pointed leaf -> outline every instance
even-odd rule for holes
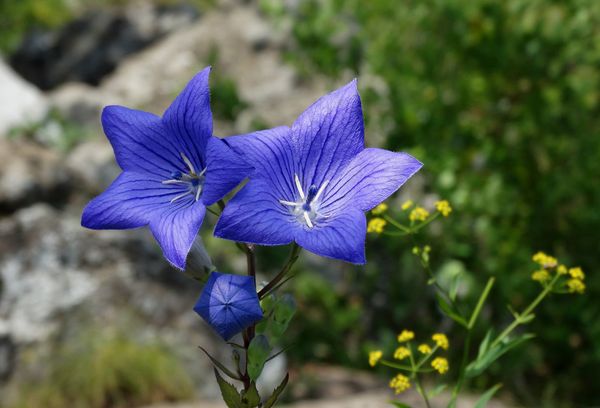
[[[215,368],[214,370],[215,376],[217,380],[223,399],[226,404],[228,408],[245,408],[241,401],[241,397],[237,390],[234,386],[223,379],[223,378]]]
[[[492,333],[493,333],[492,329],[489,329],[486,334],[483,341],[480,344],[478,352],[478,358],[479,358],[484,355],[487,351],[491,340]]]
[[[241,396],[241,400],[243,405],[247,408],[254,408],[260,405],[261,400],[258,391],[254,382],[252,382],[250,388],[246,391],[242,391]]]
[[[411,406],[405,403],[400,402],[396,401],[390,401],[390,405],[391,404],[398,408],[411,408]]]
[[[226,375],[231,378],[237,380],[241,381],[241,378],[236,374],[221,363],[208,353],[203,347],[199,346],[198,346],[209,358],[214,365]]]
[[[447,316],[456,322],[464,327],[468,327],[468,324],[464,318],[454,310],[453,310],[452,306],[447,303],[440,295],[436,294],[436,298],[440,307],[441,311]]]
[[[474,408],[485,408],[492,397],[502,386],[500,383],[495,385],[486,391],[479,399],[476,404]]]
[[[271,349],[269,342],[265,336],[261,334],[255,337],[254,338],[249,345],[247,354],[248,360],[247,366],[248,374],[253,381],[256,381],[260,375],[269,356]]]
[[[437,386],[432,390],[427,393],[428,397],[430,398],[434,397],[438,395],[447,388],[447,384],[441,384]]]
[[[508,351],[518,346],[524,342],[536,336],[532,334],[524,334],[514,339],[507,341],[491,348],[485,352],[482,356],[478,356],[478,358],[467,366],[465,375],[469,378],[471,378],[478,375],[487,369],[491,364]]]
[[[274,391],[272,395],[267,399],[263,405],[263,408],[269,408],[273,407],[284,390],[289,380],[289,374],[288,372],[280,384]]]

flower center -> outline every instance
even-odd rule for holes
[[[202,169],[199,173],[197,173],[192,163],[184,153],[180,153],[181,156],[188,168],[188,172],[184,173],[178,170],[172,172],[169,179],[162,181],[162,184],[175,185],[180,186],[184,192],[171,199],[171,203],[190,195],[194,197],[195,201],[199,200],[202,190],[203,184],[205,180],[205,176],[206,168]]]
[[[326,180],[320,187],[313,185],[310,186],[305,194],[297,174],[294,174],[295,183],[300,199],[294,202],[285,200],[279,200],[280,203],[291,208],[291,212],[302,222],[306,224],[309,228],[313,228],[316,220],[320,217],[325,217],[318,211],[320,204],[320,199],[324,190],[330,181]]]

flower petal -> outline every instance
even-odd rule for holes
[[[210,67],[207,67],[195,76],[173,102],[163,115],[163,121],[167,129],[177,139],[182,152],[186,154],[194,165],[202,168],[206,166],[204,154],[208,140],[212,135],[212,116],[210,108],[210,98],[209,81]]]
[[[211,137],[208,142],[206,155],[207,159],[207,170],[202,192],[202,202],[207,206],[211,205],[223,197],[249,175],[252,169],[241,156],[228,146],[224,140],[215,137]]]
[[[356,79],[345,86],[319,99],[297,118],[292,127],[292,138],[299,162],[297,172],[301,178],[305,191],[312,185],[320,186],[325,180],[330,180],[356,155],[364,148],[364,127],[360,97],[358,93]]]
[[[113,147],[117,162],[122,169],[126,171],[144,172],[165,179],[176,169],[185,170],[186,166],[180,155],[180,148],[169,138],[169,133],[158,116],[145,112],[115,105],[104,108],[101,119],[104,131]]]
[[[249,182],[228,202],[215,228],[214,235],[221,238],[242,242],[252,243],[262,245],[282,245],[290,243],[293,237],[293,230],[297,224],[288,209],[278,202],[279,198],[266,180],[256,179]]]
[[[297,230],[295,237],[295,241],[304,248],[318,255],[341,260],[356,264],[362,264],[366,263],[365,252],[366,218],[363,212],[355,209],[349,209],[335,216],[321,221],[311,229],[307,227]]]
[[[281,200],[294,201],[296,197],[296,188],[294,184],[294,171],[295,165],[289,127],[279,127],[271,129],[259,131],[244,135],[234,136],[224,139],[234,150],[244,157],[249,164],[253,166],[255,170],[251,177],[261,178],[267,181],[272,187],[273,191]]]
[[[155,214],[150,221],[150,227],[152,232],[162,249],[165,258],[175,267],[184,270],[187,256],[202,224],[206,209],[202,203],[191,200],[173,202],[159,214]]]
[[[119,175],[115,181],[102,194],[95,198],[85,207],[82,217],[82,226],[93,229],[124,229],[140,227],[148,224],[153,214],[161,211],[179,191],[177,187],[165,186],[156,177],[143,173],[125,171]]]
[[[325,214],[337,211],[348,206],[365,211],[372,209],[391,195],[422,167],[422,163],[407,153],[396,153],[381,149],[373,148],[367,148],[354,158],[343,171],[329,185],[324,197],[324,201],[320,209]]]

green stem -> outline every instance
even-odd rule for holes
[[[258,292],[259,299],[262,299],[270,293],[285,276],[289,272],[299,256],[301,249],[302,248],[295,243],[293,243],[288,261],[286,263],[277,275],[265,286]]]
[[[411,346],[410,348],[410,343],[407,344],[410,350],[410,354],[409,356],[412,369],[412,372],[415,383],[417,390],[424,400],[425,404],[427,408],[431,408],[430,402],[424,389],[421,384],[418,373],[418,369],[415,363],[413,356],[413,350]]]
[[[398,222],[389,216],[387,215],[383,215],[383,218],[391,224],[397,228],[404,232],[409,233],[411,232],[411,229]]]
[[[495,277],[490,277],[479,299],[473,312],[472,313],[467,326],[467,333],[464,345],[460,369],[459,370],[459,377],[453,389],[451,400],[448,407],[452,408],[456,406],[456,401],[465,381],[465,372],[468,361],[473,330],[478,317],[495,282]]]
[[[418,226],[411,227],[411,232],[413,233],[417,232],[421,229],[426,226],[439,217],[440,213],[435,213],[434,215],[427,219],[423,222],[422,223],[417,225]]]
[[[516,317],[514,321],[492,342],[490,348],[494,347],[501,343],[504,339],[530,315],[537,306],[552,290],[555,284],[560,277],[560,275],[556,274],[552,281],[544,289],[524,311]]]
[[[254,324],[249,327],[243,332],[243,340],[244,342],[243,347],[246,353],[245,366],[245,370],[242,379],[244,386],[244,390],[247,391],[251,388],[251,380],[248,374],[248,349],[252,340],[255,336],[255,332],[256,324]],[[247,259],[247,274],[254,278],[254,284],[256,289],[256,264],[255,249],[253,245],[244,245],[245,250]]]

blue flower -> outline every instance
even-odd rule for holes
[[[129,229],[148,225],[160,245],[167,260],[177,268],[184,269],[186,258],[204,218],[206,207],[218,201],[248,175],[251,169],[244,160],[221,140],[212,136],[212,117],[210,107],[208,79],[210,68],[206,68],[195,76],[165,112],[162,119],[153,114],[120,106],[108,106],[102,112],[102,126],[114,150],[117,162],[123,171],[107,190],[90,202],[83,211],[82,226],[94,229]]]
[[[255,288],[255,282],[253,277],[212,272],[194,309],[205,321],[227,341],[232,337],[263,318],[263,314]]]
[[[263,245],[283,245],[294,241],[306,249],[317,254],[358,264],[365,264],[365,245],[366,221],[364,213],[381,203],[423,166],[411,155],[373,148],[364,148],[364,130],[361,104],[355,81],[321,98],[301,114],[291,127],[280,127],[251,134],[227,138],[228,144],[245,157],[255,168],[248,183],[227,205],[215,229],[215,235],[226,239]]]

